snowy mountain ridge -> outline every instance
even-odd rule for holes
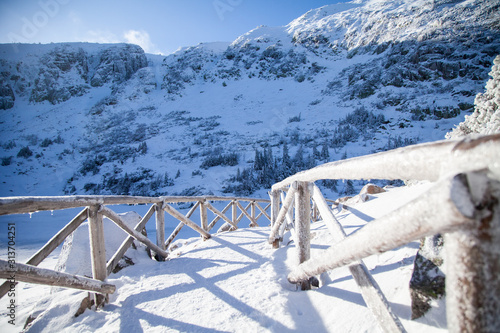
[[[312,10],[283,27],[259,27],[241,36],[231,43],[209,43],[181,49],[166,57],[147,55],[137,46],[88,44],[0,45],[1,169],[2,195],[97,194],[169,195],[218,194],[263,195],[272,183],[300,170],[323,162],[385,150],[407,144],[441,139],[473,109],[474,96],[483,91],[494,57],[500,53],[500,22],[498,18],[499,1],[430,1],[385,1],[373,0],[326,6]],[[345,184],[327,182],[320,184],[332,190],[332,195],[345,194],[354,190]]]

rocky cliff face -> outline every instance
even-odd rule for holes
[[[30,102],[35,103],[46,101],[55,104],[66,101],[75,96],[81,96],[88,92],[91,87],[98,87],[107,84],[120,84],[129,79],[138,69],[147,66],[147,60],[143,50],[135,45],[120,44],[114,45],[104,45],[98,49],[94,46],[89,48],[84,44],[61,44],[51,48],[44,46],[37,47],[33,45],[0,45],[0,55],[4,56],[0,61],[0,109],[8,109],[13,107],[16,99],[15,95],[27,96]]]

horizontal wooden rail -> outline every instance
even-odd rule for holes
[[[35,266],[18,263],[14,264],[10,264],[4,260],[0,260],[0,278],[10,280],[10,279],[23,282],[48,285],[97,292],[103,294],[111,294],[115,292],[116,288],[114,285],[108,284],[101,281],[84,277],[51,270],[47,269],[39,268]]]
[[[40,211],[48,211],[99,205],[121,205],[154,204],[163,202],[168,203],[184,203],[202,201],[229,201],[234,200],[238,201],[271,202],[268,199],[232,197],[206,196],[187,197],[183,196],[157,197],[121,196],[80,195],[78,196],[41,196],[19,197],[6,197],[0,198],[0,215],[20,214],[29,213]]]
[[[478,170],[487,168],[500,177],[500,166],[499,162],[500,150],[500,133],[471,139],[453,140],[446,140],[404,147],[384,152],[327,163],[291,176],[271,187],[273,191],[280,190],[288,187],[295,181],[303,181],[312,182],[324,179],[381,179],[394,180],[398,179],[409,180],[424,180],[435,181],[443,177],[454,175],[463,172]]]

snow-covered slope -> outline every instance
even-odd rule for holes
[[[229,43],[208,43],[182,49],[166,57],[146,55],[137,46],[88,44],[0,45],[0,121],[1,195],[102,194],[219,194],[264,195],[272,183],[300,170],[323,162],[370,153],[411,143],[441,139],[472,110],[474,95],[483,91],[494,57],[500,53],[499,1],[468,0],[464,1],[403,0],[395,1],[369,0],[322,7],[311,11],[283,27],[258,27]],[[325,184],[335,195],[347,193],[353,189],[331,182]]]

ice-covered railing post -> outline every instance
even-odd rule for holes
[[[312,183],[304,182],[297,182],[297,189],[295,192],[295,233],[296,237],[295,241],[297,250],[298,262],[300,264],[310,259],[310,234],[311,212],[311,200],[310,195],[312,188]],[[309,279],[300,281],[301,290],[309,290],[311,286]]]
[[[452,332],[500,332],[500,187],[500,183],[489,178],[484,171],[476,173],[468,173],[465,180],[470,190],[470,198],[475,207],[472,223],[455,231],[445,234],[445,250],[447,269],[446,281],[447,313],[448,328]]]
[[[302,263],[289,274],[288,278],[291,283],[300,284],[314,276],[338,267],[350,265],[370,255],[387,251],[422,237],[440,233],[445,234],[445,251],[447,255],[446,289],[447,293],[447,318],[450,332],[500,332],[500,241],[500,133],[459,140],[448,140],[405,147],[385,152],[328,163],[299,173],[273,185],[272,194],[290,187],[271,231],[269,243],[279,241],[278,230],[291,203],[290,193],[299,188],[297,184],[312,182],[323,179],[399,179],[426,180],[436,182],[433,188],[408,204],[389,214],[371,222],[355,233],[330,247],[322,257],[309,259]],[[392,332],[405,330],[393,315],[374,283],[366,295],[363,291],[364,281],[371,282],[371,274],[361,266],[350,271],[361,278],[359,284],[363,297],[385,331]],[[333,217],[315,188],[313,192],[313,199],[320,210],[320,214],[333,234],[337,233]]]
[[[91,259],[92,274],[93,279],[103,281],[107,278],[105,247],[103,223],[103,215],[99,211],[101,206],[97,205],[88,207],[89,235]],[[106,301],[107,296],[100,294],[94,294],[94,303],[96,308],[102,306]]]

